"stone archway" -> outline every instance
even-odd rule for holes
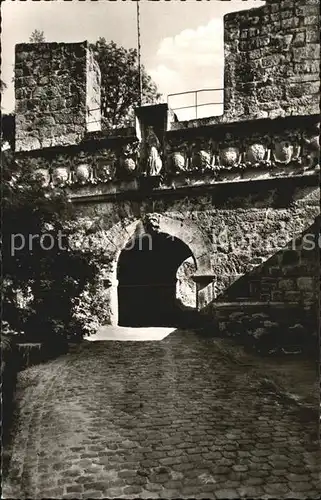
[[[213,279],[210,256],[211,252],[210,242],[206,240],[203,234],[193,221],[153,213],[154,214],[148,214],[141,220],[137,220],[124,227],[119,223],[108,231],[108,250],[113,259],[112,267],[108,273],[107,281],[109,285],[109,302],[108,306],[111,324],[118,325],[119,321],[118,286],[118,264],[121,254],[128,243],[140,237],[144,234],[149,234],[154,233],[166,235],[166,238],[174,240],[180,240],[182,244],[189,248],[190,254],[186,254],[186,258],[192,256],[195,264],[196,271],[192,278],[196,284],[195,297],[196,310],[200,310],[213,300]]]
[[[176,326],[180,324],[180,319],[183,313],[182,305],[177,296],[177,269],[188,259],[195,260],[189,247],[179,239],[162,232],[150,232],[139,235],[130,240],[120,254],[117,267],[118,291],[118,325],[123,326]],[[188,276],[182,274],[180,284],[182,289],[182,281],[188,281]],[[185,294],[189,290],[186,286]],[[196,284],[190,279],[194,285]]]

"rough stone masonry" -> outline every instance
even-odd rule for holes
[[[302,115],[319,113],[319,74],[320,52],[319,17],[319,2],[315,0],[268,0],[264,6],[246,11],[231,13],[225,16],[225,56],[226,60],[225,79],[225,111],[230,119],[254,119],[262,117],[272,117],[294,115]]]
[[[313,0],[271,0],[261,7],[225,15],[225,93],[224,114],[220,117],[182,122],[175,120],[165,104],[144,107],[137,111],[136,126],[113,131],[111,136],[100,130],[99,101],[99,71],[86,42],[78,44],[19,44],[16,48],[16,162],[32,162],[39,182],[66,188],[79,211],[78,238],[82,245],[92,245],[93,251],[104,249],[106,260],[101,276],[107,323],[118,323],[119,302],[118,261],[124,246],[140,232],[146,231],[146,216],[156,220],[156,231],[180,240],[191,250],[192,266],[177,262],[177,272],[186,297],[185,305],[194,304],[227,334],[241,330],[244,315],[248,319],[254,301],[257,312],[264,308],[265,314],[256,314],[256,323],[247,331],[274,331],[283,316],[282,331],[298,332],[316,342],[316,309],[318,301],[319,251],[317,238],[319,229],[319,25],[318,2]],[[314,242],[313,250],[302,246],[302,237],[312,235]],[[249,241],[254,234],[260,239],[260,246],[251,245]],[[266,244],[269,239],[285,242],[280,247]],[[218,240],[223,233],[228,235],[226,243]],[[146,167],[154,163],[156,176]],[[231,310],[239,314],[230,322]],[[165,264],[155,259],[155,268]],[[165,257],[170,262],[171,250]]]
[[[69,44],[65,43],[54,43],[20,44],[16,45],[15,73],[16,123],[16,134],[15,143],[16,151],[34,150],[56,146],[64,146],[74,144],[82,140],[87,130],[100,130],[100,71],[87,42]]]

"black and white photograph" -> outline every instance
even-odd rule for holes
[[[321,497],[320,352],[320,9],[318,0],[5,0],[1,2],[1,277],[2,499],[317,499]]]

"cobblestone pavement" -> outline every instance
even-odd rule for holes
[[[240,366],[224,356],[212,342],[192,332],[176,331],[160,342],[86,342],[73,352],[45,364],[30,368],[21,374],[19,407],[20,411],[9,474],[4,486],[3,498],[212,498],[319,498],[321,489],[321,449],[312,441],[316,437],[317,423],[308,418],[304,421],[297,407],[284,401],[274,393],[265,392],[260,380],[248,367]]]

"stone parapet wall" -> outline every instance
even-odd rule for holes
[[[99,66],[96,60],[95,60],[93,52],[91,50],[87,50],[86,84],[86,107],[87,115],[86,119],[87,131],[101,131],[101,74]]]
[[[320,58],[320,43],[319,2],[315,0],[270,0],[263,6],[245,11],[230,13],[225,16],[225,78],[224,117],[227,121],[294,115],[305,115],[319,112],[320,94],[319,74]]]
[[[94,130],[100,127],[100,111],[92,116],[90,109],[100,107],[99,69],[93,60],[90,52],[88,42],[79,43],[52,43],[20,44],[16,45],[15,84],[15,92],[16,104],[15,111],[16,129],[15,133],[16,145],[16,151],[25,151],[34,150],[56,146],[62,146],[79,143],[83,138],[87,130],[87,121],[94,121]],[[90,84],[90,93],[87,87],[87,79]]]
[[[296,303],[248,301],[244,302],[215,303],[211,304],[211,316],[213,320],[212,329],[217,329],[223,337],[233,337],[249,347],[263,354],[294,354],[303,352],[317,357],[318,343],[318,327],[317,310],[315,306],[307,306],[299,308]]]
[[[160,221],[158,231],[186,243],[194,259],[195,269],[187,266],[178,277],[183,283],[178,295],[184,302],[191,292],[196,290],[195,303],[230,334],[236,319],[217,312],[220,302],[284,304],[274,310],[271,306],[252,326],[250,309],[244,310],[236,324],[258,336],[272,335],[284,327],[289,332],[306,330],[314,334],[314,327],[307,317],[318,301],[319,246],[308,249],[301,244],[305,235],[318,235],[320,163],[319,59],[317,2],[312,0],[270,0],[262,7],[227,15],[225,19],[225,116],[187,125],[170,123],[171,112],[166,104],[142,107],[136,110],[136,128],[113,131],[113,136],[100,131],[100,72],[86,42],[75,44],[21,44],[16,47],[16,128],[15,162],[33,169],[35,178],[43,185],[66,189],[71,200],[77,205],[78,217],[73,231],[78,246],[105,258],[101,268],[99,296],[109,322],[117,324],[117,263],[124,246],[138,232],[148,232],[145,220]],[[281,323],[282,312],[288,315],[294,306],[301,317],[289,317],[291,324]],[[223,242],[218,239],[226,229],[229,233]],[[279,246],[267,245],[270,238]],[[256,234],[259,244],[250,240]],[[234,236],[242,238],[233,244]],[[294,234],[297,247],[292,247]]]
[[[85,204],[78,200],[77,208],[79,220],[89,230],[82,233],[81,241],[83,246],[88,238],[95,237],[95,247],[104,249],[112,265],[115,253],[115,246],[121,250],[129,239],[131,232],[123,229],[129,227],[134,228],[148,213],[159,214],[173,222],[173,227],[189,228],[184,234],[172,233],[186,241],[191,248],[198,245],[200,241],[206,241],[206,254],[209,260],[202,272],[213,276],[215,288],[215,298],[213,306],[218,302],[252,301],[279,302],[286,304],[295,304],[300,309],[316,303],[318,299],[319,249],[316,245],[314,249],[300,247],[300,242],[305,233],[318,236],[316,220],[320,214],[319,203],[320,194],[317,178],[311,179],[310,186],[305,178],[297,179],[289,178],[284,180],[262,181],[217,185],[213,192],[206,187],[196,192],[191,191],[182,193],[177,189],[164,195],[158,191],[149,191],[147,196],[146,191],[138,198],[132,191],[117,197],[112,192],[110,197],[97,198],[88,196]],[[216,237],[224,227],[229,228],[230,234],[234,236],[241,233],[245,240],[240,246],[231,246],[231,240],[219,246]],[[248,240],[255,231],[261,239],[261,246],[251,249]],[[286,243],[291,240],[293,233],[297,242],[297,250],[293,253]],[[265,243],[272,237],[280,247],[269,247]],[[95,236],[94,227],[99,228]]]

